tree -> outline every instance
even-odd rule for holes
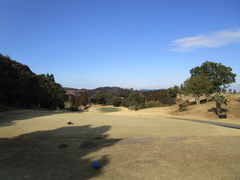
[[[113,97],[109,94],[107,93],[98,93],[100,94],[95,94],[90,100],[91,103],[105,105],[110,103],[110,99]]]
[[[212,89],[213,85],[212,83],[207,77],[202,75],[197,75],[199,76],[193,76],[185,81],[184,84],[183,90],[188,94],[193,94],[195,98],[196,102],[196,104],[200,104],[200,97],[204,92],[205,94],[208,90]]]
[[[84,92],[83,91],[80,95],[80,103],[84,106],[85,106],[89,103],[88,94],[87,96],[87,92],[85,89]]]
[[[177,100],[176,98],[176,103],[179,107],[179,112],[181,112],[185,110],[186,110],[186,108],[189,104],[189,100],[187,99],[188,100],[184,100],[180,98],[178,98]]]
[[[227,99],[226,95],[222,94],[224,93],[215,92],[217,93],[213,93],[211,96],[212,100],[214,100],[216,103],[216,113],[218,116],[220,112],[221,114],[222,108],[221,109],[222,104],[228,105],[227,104]]]
[[[180,90],[178,86],[176,84],[174,87],[168,88],[168,95],[173,98],[176,98],[177,94],[180,93]]]
[[[40,74],[42,75],[38,75],[40,89],[39,90],[39,96],[38,94],[39,99],[39,103],[42,107],[47,108],[56,109],[57,107],[62,108],[64,107],[64,103],[67,99],[66,92],[63,87],[59,84],[55,82],[54,77],[51,73],[51,75],[47,74]]]
[[[122,98],[115,96],[111,99],[111,103],[116,107],[120,106],[122,102]]]
[[[54,109],[58,107],[63,109],[64,105],[64,101],[66,100],[65,91],[60,84],[56,83],[52,74],[42,75],[37,75],[31,71],[29,67],[18,62],[10,59],[8,56],[4,56],[0,53],[0,102],[9,105],[16,107],[28,107],[31,105],[38,105],[45,108],[50,108]]]
[[[195,76],[202,75],[207,77],[213,83],[213,87],[212,91],[217,91],[218,93],[221,89],[221,86],[223,86],[223,88],[227,88],[229,85],[230,84],[235,82],[235,80],[236,74],[232,73],[232,68],[228,67],[225,66],[220,63],[216,63],[208,61],[207,61],[200,66],[200,67],[198,66],[190,70],[191,76]]]
[[[141,108],[143,108],[145,100],[144,96],[138,91],[132,91],[129,96],[125,99],[124,105],[127,107],[134,107],[135,110],[137,110]]]

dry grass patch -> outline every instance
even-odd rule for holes
[[[0,113],[0,120],[5,122],[0,124],[0,170],[0,179],[9,180],[16,179],[53,180],[106,179],[185,179],[236,179],[240,177],[240,133],[238,129],[227,128],[213,125],[163,118],[167,116],[178,116],[173,114],[177,109],[176,105],[171,107],[155,108],[151,108],[139,111],[131,111],[121,107],[121,111],[109,113],[103,113],[91,111],[83,113],[60,111],[38,111],[30,110],[12,111]],[[189,110],[183,113],[196,112],[201,112],[201,106],[192,105]],[[96,170],[91,166],[94,161],[100,162],[101,168]],[[72,121],[74,125],[67,125],[67,120]],[[211,105],[211,103],[207,103],[202,106]],[[82,148],[84,143],[87,148]],[[187,116],[186,113],[180,116]],[[5,137],[14,137],[9,139]],[[64,148],[61,148],[64,143]]]

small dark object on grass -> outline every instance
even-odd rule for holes
[[[95,161],[96,162],[93,162],[92,166],[93,164],[93,168],[98,169],[100,166],[99,162]]]
[[[219,114],[218,117],[221,118],[227,118],[227,115],[225,114]]]
[[[69,125],[74,124],[70,121],[67,121],[68,126]]]
[[[61,148],[65,148],[70,147],[66,144],[61,144],[57,147]]]
[[[83,142],[79,147],[84,149],[88,149],[93,148],[97,146],[98,145],[92,142],[86,141],[87,142]]]

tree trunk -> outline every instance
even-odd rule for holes
[[[216,102],[216,113],[218,116],[221,112],[221,103],[220,102]]]
[[[195,98],[197,106],[198,105],[200,104],[200,96],[196,95]]]

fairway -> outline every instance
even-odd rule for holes
[[[0,179],[42,179],[222,179],[236,179],[240,177],[240,130],[215,125],[175,119],[167,118],[163,116],[149,115],[143,111],[130,111],[124,108],[108,108],[94,109],[84,113],[61,111],[51,111],[21,110],[5,112],[0,113],[0,144],[1,162]],[[96,147],[87,149],[81,149],[80,146],[84,141],[89,141],[95,143]],[[99,161],[102,167],[96,170],[92,168],[91,163],[94,161]],[[57,147],[63,143],[68,144],[69,147],[62,149]],[[74,122],[68,126],[67,121]]]
[[[101,107],[103,108],[98,108],[99,112],[115,112],[120,111],[120,109],[115,107]]]

